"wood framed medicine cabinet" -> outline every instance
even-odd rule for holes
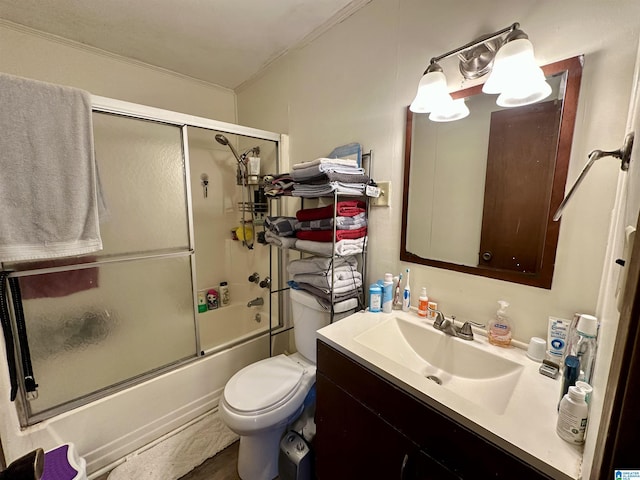
[[[536,104],[503,110],[495,105],[495,96],[483,94],[480,85],[452,93],[453,98],[465,98],[471,111],[469,117],[456,122],[440,123],[428,121],[428,114],[416,114],[407,109],[406,123],[401,244],[400,260],[543,288],[551,289],[560,222],[553,222],[552,218],[564,195],[581,81],[583,58],[578,56],[541,67],[554,91],[547,99]]]

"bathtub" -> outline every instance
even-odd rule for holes
[[[246,303],[225,307],[206,315],[211,318],[219,333],[224,330],[226,336],[220,336],[216,353],[208,354],[167,373],[24,429],[20,429],[15,405],[9,401],[9,383],[6,373],[0,374],[0,430],[7,463],[38,447],[48,450],[66,442],[74,442],[78,452],[86,461],[89,478],[95,478],[119,465],[133,452],[138,453],[163,438],[167,438],[199,420],[217,418],[217,405],[225,384],[232,375],[244,366],[269,356],[268,315],[264,315],[261,324],[240,313],[250,309],[253,314],[258,313],[258,307],[247,309]],[[234,435],[223,427],[214,427],[209,440],[210,452],[201,452],[204,458],[192,458],[193,467],[235,440]],[[239,344],[230,336],[239,334],[251,339]],[[211,325],[204,327],[204,335],[217,332]],[[221,317],[230,318],[234,320],[223,323]],[[224,329],[219,329],[221,323],[227,324]],[[163,478],[161,475],[147,478]],[[254,328],[251,322],[262,329]]]
[[[269,329],[269,315],[268,294],[267,290],[257,291],[244,289],[241,295],[235,292],[237,299],[228,306],[224,306],[198,314],[197,318],[202,351],[208,354],[225,349],[261,334],[267,333]],[[258,297],[264,298],[264,305],[247,307],[247,302]]]

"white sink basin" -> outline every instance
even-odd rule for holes
[[[393,317],[356,336],[355,341],[405,368],[478,405],[501,415],[507,406],[523,369],[522,365],[500,355],[499,348],[475,341],[467,341],[447,335],[435,329],[429,324]]]

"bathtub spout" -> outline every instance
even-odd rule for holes
[[[258,297],[252,300],[251,300],[247,303],[247,307],[257,306],[261,306],[264,305],[264,300],[262,297]]]

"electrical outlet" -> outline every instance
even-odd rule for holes
[[[376,198],[370,198],[370,206],[390,206],[391,185],[391,181],[380,181],[376,182],[378,187],[380,190],[380,195]]]

